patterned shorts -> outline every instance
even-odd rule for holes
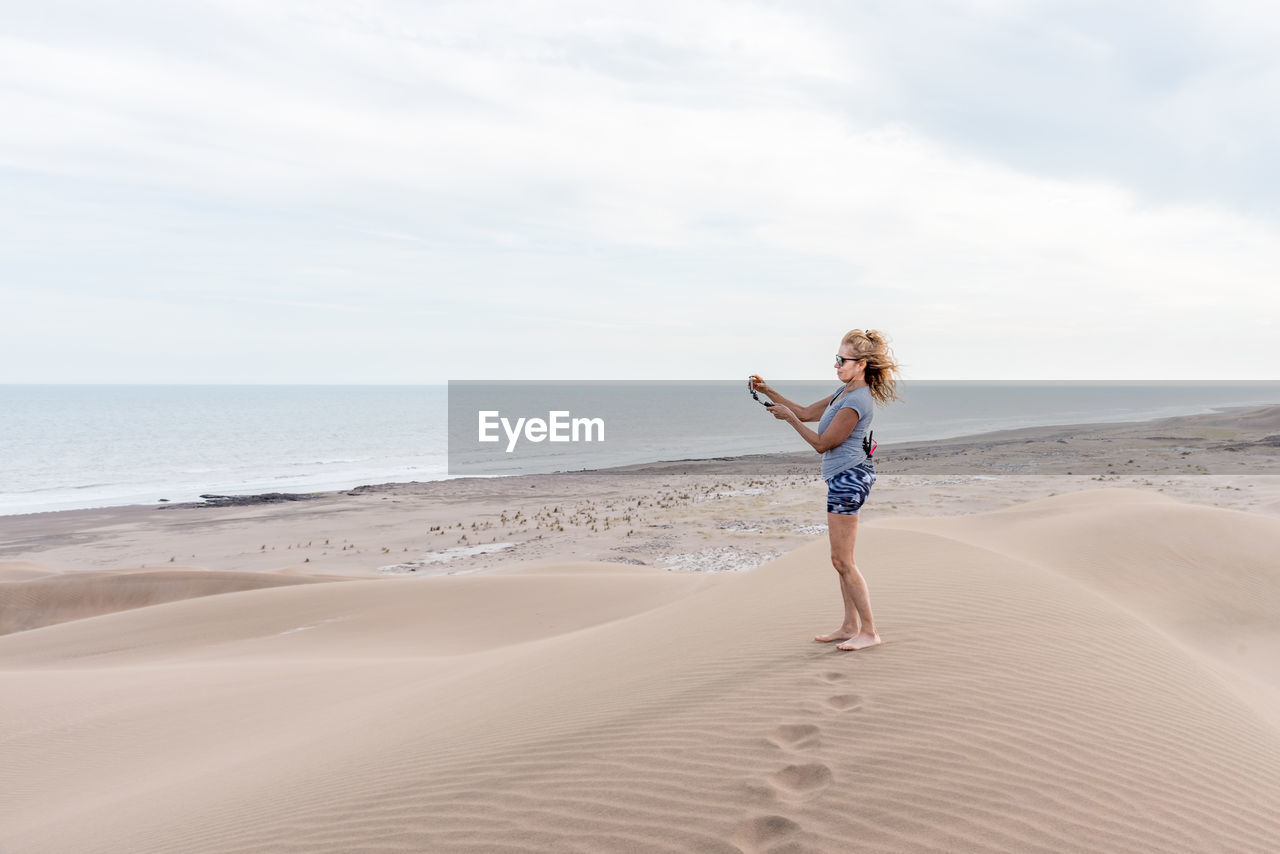
[[[827,512],[848,515],[858,515],[859,511],[877,477],[873,465],[869,460],[838,473],[826,481],[828,486]]]

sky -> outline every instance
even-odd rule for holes
[[[906,379],[1280,379],[1279,218],[1280,18],[1266,2],[914,2],[517,2],[42,2],[0,1],[0,383],[441,383],[453,379],[632,379],[831,378],[838,340],[850,328],[878,328],[890,338]]]

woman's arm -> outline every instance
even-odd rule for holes
[[[850,407],[842,408],[837,412],[824,432],[820,435],[803,424],[798,416],[791,410],[783,405],[779,405],[768,410],[777,418],[788,421],[813,449],[820,454],[837,447],[850,437],[859,420],[858,412]]]
[[[790,409],[803,422],[811,422],[818,421],[835,395],[831,395],[808,406],[798,404],[784,397],[757,376],[755,386],[756,390],[764,393],[774,402]]]

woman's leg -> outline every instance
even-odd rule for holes
[[[870,604],[869,592],[865,579],[858,570],[854,558],[858,518],[856,514],[828,513],[828,524],[832,563],[838,574],[844,609],[844,618],[840,629],[828,635],[817,636],[817,640],[826,642],[842,640],[838,648],[844,650],[856,650],[879,644],[881,640],[876,630]]]
[[[838,629],[826,634],[815,636],[815,640],[822,642],[846,641],[858,634],[859,618],[856,603],[842,567],[852,565],[852,557],[856,538],[858,517],[855,515],[828,513],[828,529],[832,562],[838,573],[844,611],[843,621]]]

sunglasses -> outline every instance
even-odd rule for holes
[[[859,361],[866,357],[858,357],[848,358],[837,355],[835,358],[835,363],[837,367],[842,367],[845,362]]]

